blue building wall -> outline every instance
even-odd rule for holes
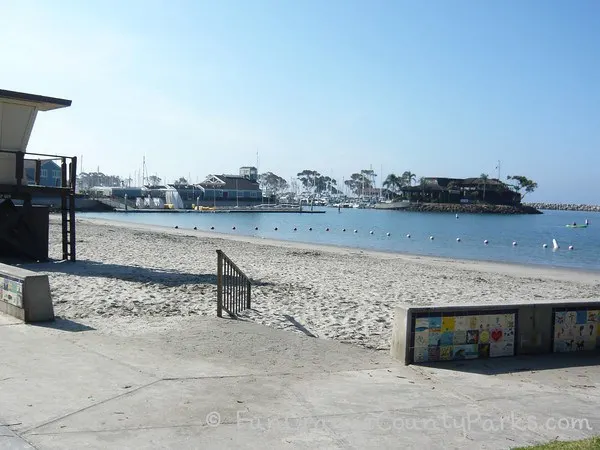
[[[45,161],[41,163],[40,186],[52,187],[56,187],[61,185],[61,170],[60,166],[53,161]],[[27,179],[28,184],[35,184],[35,168],[25,168],[25,175]]]

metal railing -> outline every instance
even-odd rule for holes
[[[251,283],[249,279],[221,250],[217,250],[217,261],[218,265],[217,272],[217,316],[222,317],[223,310],[228,313],[231,317],[236,317],[240,311],[251,308]]]

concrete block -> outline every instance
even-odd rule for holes
[[[392,357],[403,362],[407,365],[410,364],[410,354],[411,312],[410,308],[400,307],[396,307],[394,313],[393,325],[390,352]]]
[[[25,322],[40,322],[54,320],[54,314],[52,301],[50,293],[48,276],[20,268],[4,264],[0,264],[0,312],[13,316]]]
[[[552,312],[553,306],[546,304],[532,304],[530,305],[523,305],[519,307],[518,318],[518,343],[517,354],[542,354],[551,352],[552,344]]]

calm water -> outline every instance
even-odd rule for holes
[[[192,229],[195,225],[199,230],[210,231],[211,226],[215,226],[215,232],[312,243],[324,243],[356,248],[439,256],[464,259],[486,260],[576,268],[600,271],[600,213],[590,213],[555,211],[547,211],[542,215],[485,215],[463,214],[457,220],[454,214],[405,212],[355,209],[343,209],[339,214],[337,209],[327,208],[325,214],[228,213],[79,213],[79,217],[92,217],[130,222]],[[575,221],[582,225],[587,218],[591,223],[587,229],[569,229],[564,226]],[[561,249],[552,251],[552,238],[558,241]],[[568,245],[574,245],[574,250],[568,251]],[[549,244],[547,249],[542,248],[544,243]],[[490,244],[483,245],[486,238]]]

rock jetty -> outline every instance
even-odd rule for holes
[[[402,211],[425,212],[437,212],[460,213],[512,214],[543,214],[538,209],[528,205],[513,206],[505,205],[477,204],[462,204],[440,203],[413,203],[402,209]]]
[[[528,203],[524,205],[526,205],[539,210],[552,210],[575,211],[600,212],[600,205],[574,204],[550,203]]]

